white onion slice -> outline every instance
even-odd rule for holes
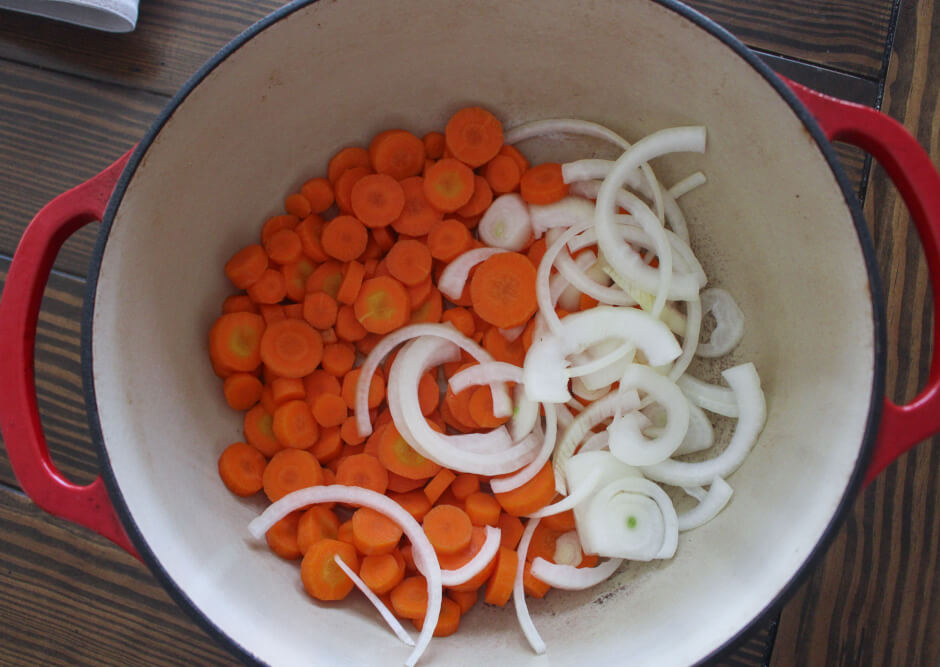
[[[612,286],[601,284],[589,276],[587,271],[580,268],[565,249],[560,249],[554,261],[554,266],[563,277],[577,290],[607,305],[618,305],[629,306],[636,303],[635,299],[625,292],[618,286]]]
[[[705,174],[700,171],[696,171],[677,182],[671,187],[667,191],[672,198],[677,199],[698,187],[705,184],[707,181]]]
[[[560,295],[556,302],[557,305],[567,311],[572,312],[580,310],[580,290],[566,279],[564,274],[559,270],[560,277],[565,280],[567,287]],[[589,269],[597,262],[597,256],[592,250],[583,250],[574,261],[573,259],[575,273],[583,275],[587,278],[586,271]],[[559,253],[559,257],[563,254],[568,255],[563,250]]]
[[[700,462],[688,462],[671,459],[643,468],[643,472],[647,477],[663,483],[678,486],[693,486],[707,484],[716,477],[724,478],[733,473],[741,465],[755,443],[766,419],[766,404],[760,385],[760,379],[753,364],[749,362],[726,370],[722,374],[734,393],[737,402],[739,415],[735,429],[727,448],[719,456]]]
[[[515,402],[513,414],[507,425],[513,442],[517,442],[533,431],[540,416],[540,404],[529,400],[525,395],[525,385],[520,383],[514,386],[514,398]]]
[[[716,325],[707,342],[699,342],[697,352],[699,356],[709,358],[719,357],[728,353],[740,342],[744,332],[744,316],[731,294],[722,288],[709,288],[702,291],[700,297],[704,316],[711,311],[716,321]]]
[[[552,204],[540,205],[529,205],[529,211],[534,237],[539,238],[548,230],[556,228],[567,227],[586,222],[593,222],[594,210],[594,203],[582,197],[567,196]]]
[[[657,309],[656,297],[640,289],[636,284],[620,275],[611,267],[605,266],[603,270],[613,281],[619,287],[647,312],[660,319],[677,335],[681,335],[686,329],[685,317],[671,303],[665,302]]]
[[[721,386],[705,382],[686,373],[680,376],[676,381],[678,385],[694,405],[719,415],[734,418],[738,418],[738,411],[737,400],[732,390]]]
[[[571,385],[571,391],[575,398],[573,398],[566,404],[579,412],[583,409],[584,405],[576,399],[582,399],[588,402],[592,402],[604,397],[611,391],[611,384],[603,386],[598,389],[591,389],[587,387],[581,377],[573,377]]]
[[[480,239],[490,247],[514,251],[522,250],[527,244],[532,233],[532,223],[527,205],[518,193],[508,193],[499,196],[494,199],[483,215],[478,225],[478,234]]]
[[[499,329],[499,333],[505,338],[507,342],[512,343],[520,337],[528,324],[522,324],[515,327],[504,329]]]
[[[584,441],[580,448],[577,451],[576,457],[579,454],[588,452],[604,450],[608,447],[609,439],[609,434],[606,429],[602,431],[594,434]]]
[[[477,248],[464,252],[447,264],[438,281],[438,288],[441,293],[453,300],[459,299],[463,291],[471,269],[476,265],[495,255],[507,251],[501,248],[485,247],[487,248]]]
[[[261,539],[272,526],[291,512],[310,505],[328,502],[340,502],[370,508],[386,516],[400,526],[404,534],[411,542],[416,566],[426,579],[428,594],[428,604],[424,624],[412,652],[406,661],[407,667],[413,667],[427,648],[439,619],[443,595],[441,569],[434,549],[420,524],[394,500],[382,494],[360,487],[340,485],[326,485],[309,487],[291,492],[269,506],[264,512],[249,523],[248,530],[257,539]]]
[[[497,554],[500,546],[501,529],[487,525],[485,529],[485,540],[477,554],[461,567],[453,570],[441,570],[443,586],[457,586],[468,581],[485,569]]]
[[[675,454],[684,455],[706,450],[711,448],[714,443],[714,430],[710,421],[701,408],[689,401],[689,426],[686,435]]]
[[[635,346],[629,341],[608,340],[597,344],[587,349],[584,354],[591,356],[611,352],[623,345],[629,346],[625,354],[618,358],[612,359],[604,366],[583,374],[579,378],[587,389],[595,390],[611,386],[614,382],[618,382],[630,364],[634,361],[636,354]]]
[[[603,556],[641,560],[671,558],[675,553],[678,541],[678,520],[670,498],[660,486],[651,480],[635,477],[623,477],[600,489],[591,500],[585,515],[584,526],[578,525],[578,532],[587,551]]]
[[[686,306],[686,328],[683,335],[682,350],[681,354],[674,362],[668,374],[669,379],[675,381],[686,371],[692,360],[697,349],[702,317],[701,303],[697,298],[685,302]]]
[[[548,247],[539,264],[536,276],[536,292],[539,311],[551,332],[558,334],[561,330],[561,322],[555,311],[550,289],[550,275],[555,259],[569,240],[579,233],[591,226],[592,221],[586,221],[573,226],[566,230]]]
[[[604,474],[603,469],[595,469],[583,478],[576,487],[572,488],[567,496],[560,500],[544,507],[529,515],[530,518],[542,518],[561,513],[573,508],[590,497],[598,486],[600,481]]]
[[[606,559],[593,568],[579,568],[574,566],[551,563],[540,556],[532,561],[530,573],[541,581],[555,588],[563,590],[584,590],[595,586],[611,577],[622,564],[623,559],[615,558]]]
[[[703,525],[712,519],[723,510],[733,495],[733,489],[722,477],[716,477],[712,481],[708,491],[695,508],[678,515],[678,528],[680,532],[691,530]]]
[[[469,366],[450,377],[448,384],[452,392],[457,394],[469,387],[500,382],[522,383],[523,379],[523,369],[508,362],[492,361]]]
[[[583,554],[579,538],[575,529],[564,533],[556,539],[553,557],[553,563],[560,565],[577,566],[583,560]]]
[[[515,609],[520,626],[533,651],[537,654],[543,654],[546,649],[545,643],[537,631],[529,613],[525,596],[524,581],[524,573],[526,562],[526,557],[533,534],[540,521],[539,519],[531,519],[527,523],[522,535],[517,549],[518,561],[513,590],[513,599]]]
[[[490,486],[494,493],[503,493],[518,488],[535,477],[552,455],[555,445],[557,430],[557,417],[555,405],[548,403],[543,406],[545,413],[546,426],[542,444],[534,458],[522,468],[508,477],[498,477],[490,479]]]
[[[379,613],[399,639],[408,646],[415,646],[415,642],[407,632],[395,616],[386,606],[376,594],[370,589],[354,570],[353,571],[337,553],[333,558],[337,565],[353,582],[356,587],[360,590]]]

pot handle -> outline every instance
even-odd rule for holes
[[[787,84],[812,113],[829,139],[849,143],[867,151],[881,164],[901,195],[913,219],[925,253],[933,293],[940,296],[940,175],[927,153],[916,140],[899,122],[872,108],[828,96],[786,79]],[[865,479],[866,485],[889,464],[922,440],[940,431],[940,307],[934,305],[934,349],[926,388],[907,405],[898,405],[886,397],[875,449]]]
[[[34,379],[34,351],[37,323],[44,289],[55,258],[64,241],[73,233],[90,222],[102,219],[111,193],[130,155],[130,151],[96,176],[58,196],[41,209],[27,227],[13,256],[0,301],[0,383],[4,390],[4,398],[0,405],[0,425],[10,463],[23,491],[43,510],[86,527],[106,537],[136,557],[140,557],[124,530],[100,476],[87,486],[73,484],[57,469],[51,459],[40,421]]]

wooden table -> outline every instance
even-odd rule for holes
[[[209,56],[240,31],[279,5],[276,0],[142,0],[138,30],[128,35],[109,35],[0,10],[0,281],[4,278],[21,232],[38,209],[57,194],[95,174],[138,141],[171,94]],[[715,663],[729,665],[940,665],[940,511],[940,444],[934,440],[901,459],[860,495],[826,556],[781,609],[756,626],[741,645]],[[23,495],[4,455],[0,457],[0,665],[230,664],[235,662],[169,599],[145,567],[103,539],[42,513]],[[700,0],[690,3],[738,35],[782,73],[824,91],[880,108],[905,124],[940,163],[940,1],[931,0]],[[96,476],[96,457],[88,433],[81,390],[79,332],[86,268],[97,230],[92,225],[70,238],[56,262],[41,311],[36,351],[38,400],[55,462],[75,481],[87,483]],[[858,152],[847,148],[839,151],[865,205],[886,280],[889,333],[888,388],[895,401],[912,397],[925,380],[931,345],[930,299],[922,253],[902,203],[880,169]]]

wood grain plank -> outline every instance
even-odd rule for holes
[[[754,0],[746,3],[736,0],[687,0],[687,4],[713,19],[750,46],[799,60],[875,79],[880,77],[883,67],[883,55],[889,30],[893,2],[888,1],[849,0]]]
[[[0,254],[11,256],[24,228],[40,208],[56,196],[93,176],[133,146],[141,137],[166,100],[163,96],[110,84],[90,81],[0,60],[0,187]],[[85,275],[98,227],[91,224],[68,240],[56,262],[56,268],[78,275]]]
[[[937,565],[940,535],[940,438],[934,437],[900,459],[860,495],[828,555],[783,611],[772,664],[776,667],[795,665],[940,665],[940,570]],[[905,207],[880,167],[874,169],[865,212],[872,227],[885,288],[888,325],[888,395],[897,401],[909,400],[926,381],[932,341],[932,302],[923,253]],[[886,86],[884,111],[903,122],[940,166],[940,82],[935,75],[940,67],[940,4],[935,0],[903,0]]]
[[[0,12],[0,57],[42,67],[167,94],[171,94],[214,53],[238,33],[282,4],[276,0],[211,0],[203,2],[170,0],[141,3],[138,27],[133,33],[122,35],[106,34],[12,12]],[[740,0],[690,0],[689,4],[718,22],[751,46],[793,58],[873,78],[880,75],[892,4],[891,0],[796,0],[759,0],[751,3]]]
[[[45,514],[19,493],[0,486],[0,591],[0,665],[235,665],[234,659],[209,639],[171,599],[143,565],[111,543],[84,530]]]

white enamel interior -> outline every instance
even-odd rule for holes
[[[451,112],[468,102],[492,108],[509,126],[528,119],[569,115],[605,123],[632,139],[667,125],[707,124],[707,155],[670,157],[655,165],[667,184],[701,168],[710,181],[681,201],[711,282],[730,289],[747,317],[746,337],[733,359],[755,361],[769,402],[768,422],[756,450],[730,481],[736,493],[727,509],[707,527],[682,535],[675,560],[631,567],[597,590],[568,594],[558,591],[530,603],[536,624],[549,645],[545,657],[532,656],[511,610],[478,606],[464,620],[457,636],[432,642],[424,664],[581,664],[684,665],[700,660],[732,637],[770,602],[804,562],[833,516],[859,455],[873,380],[873,318],[867,276],[856,232],[836,179],[800,120],[762,77],[726,45],[676,12],[646,0],[504,2],[322,0],[289,15],[254,37],[213,70],[171,115],[133,176],[116,216],[101,264],[93,323],[94,381],[103,436],[120,492],[161,567],[212,623],[251,654],[272,665],[397,664],[409,652],[356,595],[341,605],[317,605],[301,589],[297,564],[281,560],[248,538],[245,525],[264,507],[260,500],[238,500],[226,491],[216,475],[216,457],[226,445],[241,438],[241,417],[226,408],[206,354],[207,331],[230,290],[221,266],[236,249],[256,239],[261,224],[304,179],[323,173],[329,156],[344,145],[365,143],[377,130],[400,125],[419,134],[441,127]],[[606,153],[595,144],[545,142],[521,147],[536,158]]]

